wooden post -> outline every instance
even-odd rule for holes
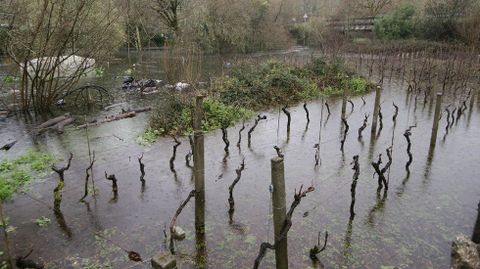
[[[346,107],[348,96],[348,87],[347,85],[343,85],[343,91],[342,102],[341,119],[344,119],[345,117],[346,111]],[[346,79],[348,79],[348,76],[346,76]]]
[[[432,129],[431,139],[430,144],[430,148],[434,148],[436,144],[436,142],[438,130],[439,121],[441,112],[442,98],[442,93],[437,93],[436,102],[435,112],[434,117]]]
[[[472,241],[477,244],[480,244],[480,202],[478,205],[478,210],[476,222],[474,228],[473,234],[472,237]]]
[[[204,179],[205,175],[204,164],[204,135],[202,130],[203,110],[203,96],[197,96],[196,101],[195,112],[193,121],[194,137],[194,147],[193,151],[194,167],[195,195],[195,222],[197,254],[197,268],[205,268],[206,253],[205,236],[205,186]]]
[[[286,199],[284,171],[284,159],[280,157],[275,158],[271,159],[271,183],[273,187],[272,199],[273,213],[274,229],[275,241],[279,238],[282,229],[285,223],[286,217]],[[288,269],[288,260],[287,237],[281,241],[275,247],[275,251],[276,269]]]
[[[475,100],[475,96],[476,90],[472,90],[470,100],[470,105],[469,103],[470,109],[471,111],[474,105]]]
[[[371,131],[372,137],[374,137],[376,133],[377,128],[377,124],[380,106],[381,92],[381,87],[379,86],[376,87],[375,99],[373,115],[372,122],[372,126]]]

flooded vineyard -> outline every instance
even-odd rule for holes
[[[291,106],[282,111],[281,107],[259,112],[265,119],[256,122],[254,118],[226,129],[204,134],[204,151],[205,203],[197,203],[198,196],[186,203],[175,223],[185,231],[185,239],[172,241],[178,268],[252,268],[262,242],[275,243],[271,180],[271,159],[283,154],[287,212],[301,186],[315,189],[304,196],[292,215],[292,225],[288,233],[288,264],[293,268],[449,268],[452,241],[460,234],[471,236],[479,214],[477,205],[480,197],[479,135],[480,131],[480,94],[477,81],[469,88],[460,81],[448,84],[440,101],[438,134],[435,145],[430,145],[436,107],[436,92],[442,91],[442,84],[436,85],[428,92],[415,84],[425,81],[418,73],[421,65],[401,63],[402,56],[383,61],[381,56],[347,54],[348,63],[375,82],[382,81],[378,103],[380,109],[375,112],[376,90],[365,95],[321,99]],[[31,184],[26,191],[18,194],[13,201],[4,204],[4,210],[9,219],[9,239],[12,251],[19,256],[32,252],[29,258],[45,262],[47,268],[151,268],[150,259],[162,251],[171,251],[169,227],[177,209],[195,188],[192,148],[188,137],[179,137],[177,143],[172,137],[162,137],[149,146],[140,146],[135,140],[147,128],[148,114],[140,114],[135,117],[112,122],[85,129],[67,128],[63,134],[47,133],[34,138],[29,131],[32,123],[21,116],[6,118],[0,125],[0,141],[19,140],[14,148],[0,156],[12,158],[31,148],[47,151],[59,158],[58,167],[66,165],[70,151],[73,156],[70,168],[64,172],[63,198],[58,211],[54,209],[54,191],[60,176],[53,172]],[[115,91],[116,99],[140,106],[150,104],[150,98],[125,94],[113,77],[119,67],[113,64],[102,84]],[[269,250],[259,268],[275,268],[275,251]],[[315,262],[309,257],[310,249],[323,243],[326,231],[328,238],[325,249],[318,254]],[[162,77],[153,67],[140,71],[144,77]],[[94,184],[83,201],[86,172]],[[234,210],[229,212],[229,188],[234,181]],[[128,250],[140,254],[143,262],[129,261]],[[204,213],[204,229],[195,229],[196,217]],[[51,220],[51,224],[41,227],[33,221],[43,216]],[[314,51],[297,52],[300,59],[309,59]],[[120,111],[120,106],[108,111],[95,112],[98,116]],[[371,131],[374,114],[378,114],[376,130]],[[92,159],[89,149],[94,153],[94,163],[90,171],[86,170]],[[111,174],[115,176],[117,189],[112,191]],[[351,215],[352,188],[356,202]],[[206,60],[205,65],[219,66],[217,62]],[[357,171],[356,188],[352,186],[352,178]],[[256,125],[249,142],[248,131]],[[287,56],[280,54],[276,58],[287,60]],[[376,173],[372,163],[376,164],[380,173]],[[449,59],[442,59],[442,64],[448,64]]]

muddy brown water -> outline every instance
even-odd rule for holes
[[[364,114],[373,112],[374,93],[366,94],[364,107],[359,96],[351,98],[355,105],[354,112],[347,104],[347,120],[350,126],[343,154],[340,150],[341,123],[340,119],[341,99],[328,99],[332,114],[329,118],[324,108],[324,121],[320,123],[322,100],[308,102],[311,121],[307,129],[304,110],[300,104],[290,108],[292,123],[289,140],[286,131],[286,116],[275,109],[261,113],[269,118],[260,123],[253,134],[251,147],[247,147],[246,130],[242,134],[241,150],[235,146],[241,124],[229,128],[230,154],[225,161],[220,129],[205,136],[206,198],[206,255],[204,259],[209,268],[251,268],[262,241],[273,241],[270,194],[270,159],[276,155],[273,145],[279,145],[285,153],[287,207],[292,202],[294,190],[302,186],[315,186],[315,191],[304,198],[293,215],[293,225],[288,235],[290,268],[314,268],[307,251],[316,243],[317,232],[329,232],[328,248],[318,256],[326,268],[379,268],[383,266],[395,266],[399,268],[448,268],[450,263],[450,248],[452,240],[459,234],[472,235],[480,195],[479,162],[480,107],[478,102],[466,112],[445,136],[445,116],[441,118],[437,145],[432,157],[428,157],[434,105],[415,102],[405,91],[406,86],[395,82],[385,84],[382,96],[383,130],[377,139],[371,140],[370,121],[361,141],[357,140],[357,130],[362,124]],[[61,210],[71,235],[61,227],[51,208],[56,175],[52,174],[32,184],[28,192],[36,201],[22,193],[6,205],[6,212],[15,231],[9,234],[14,253],[20,255],[34,249],[32,258],[47,262],[50,268],[150,268],[149,263],[136,264],[127,260],[125,253],[111,244],[95,238],[94,233],[102,233],[124,248],[139,252],[145,260],[166,249],[162,228],[168,224],[179,204],[194,187],[191,170],[184,164],[184,157],[190,149],[188,139],[182,137],[175,164],[176,174],[168,168],[174,142],[171,138],[160,138],[154,145],[143,147],[134,142],[146,127],[148,113],[133,118],[109,123],[89,129],[91,147],[95,152],[94,176],[97,196],[80,203],[88,159],[86,131],[69,128],[63,135],[47,134],[33,141],[23,120],[12,118],[0,123],[0,141],[14,138],[20,141],[9,153],[1,152],[1,158],[12,157],[31,147],[47,151],[62,159],[71,151],[74,155],[72,166],[65,174],[66,182]],[[187,239],[176,243],[179,268],[195,268],[196,252],[194,218],[194,203],[189,203],[176,222],[187,231]],[[376,197],[377,179],[373,177],[373,168],[370,164],[381,152],[386,161],[385,149],[391,146],[393,133],[393,162],[389,175],[390,186],[387,197]],[[359,154],[361,172],[356,191],[356,218],[349,224],[350,188],[352,177],[352,156]],[[245,169],[234,191],[235,204],[234,223],[228,223],[228,187],[235,177],[235,170],[240,164],[245,157]],[[403,133],[407,127],[416,123],[411,135],[413,160],[409,177],[404,167],[407,161],[406,142]],[[105,171],[117,175],[119,190],[118,201],[112,201],[111,185],[103,176]],[[321,154],[321,167],[314,168],[315,144],[319,142],[319,127],[322,123]],[[146,187],[142,191],[137,158],[144,153]],[[44,215],[53,221],[48,227],[38,227],[32,220]],[[274,268],[274,253],[269,250],[261,268]],[[396,125],[392,123],[393,101],[400,107]],[[443,103],[459,105],[457,100],[446,96]],[[247,130],[253,123],[253,119],[246,122]]]

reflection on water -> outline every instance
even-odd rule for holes
[[[480,124],[479,103],[474,104],[449,130],[439,128],[439,139],[443,140],[429,154],[429,145],[433,115],[430,109],[421,109],[422,98],[415,101],[393,77],[391,84],[385,85],[382,95],[383,132],[373,139],[368,131],[362,133],[365,146],[357,140],[357,130],[362,126],[365,115],[373,111],[374,93],[364,96],[365,105],[356,107],[348,116],[349,132],[345,141],[344,152],[339,152],[341,137],[341,100],[328,99],[330,114],[320,121],[322,104],[320,100],[308,103],[310,122],[306,129],[304,104],[290,107],[291,119],[290,135],[287,135],[287,118],[276,109],[261,113],[268,118],[259,122],[249,144],[244,131],[239,147],[241,151],[230,150],[226,160],[221,130],[205,134],[205,197],[195,197],[195,207],[186,207],[178,221],[187,233],[186,240],[176,242],[177,260],[186,266],[196,263],[198,267],[220,268],[251,267],[261,241],[273,242],[273,231],[270,213],[270,158],[277,156],[272,146],[280,145],[285,158],[287,205],[292,200],[294,189],[303,184],[308,186],[313,182],[316,191],[303,200],[293,218],[293,225],[289,233],[289,263],[292,268],[305,268],[312,265],[307,253],[318,230],[329,230],[329,245],[319,257],[326,268],[377,268],[384,264],[403,268],[444,268],[449,266],[451,240],[459,234],[478,234],[478,200],[480,189],[478,160]],[[11,235],[15,253],[25,253],[34,248],[33,259],[46,261],[58,268],[73,268],[77,257],[88,258],[92,261],[104,250],[102,261],[112,263],[115,269],[134,265],[124,261],[124,252],[104,249],[95,238],[94,233],[109,231],[111,239],[139,252],[144,260],[165,249],[163,231],[164,223],[169,222],[180,202],[194,186],[192,171],[181,157],[174,160],[174,176],[169,168],[172,151],[172,138],[162,138],[151,146],[143,147],[134,142],[146,125],[148,115],[141,114],[134,118],[108,123],[89,129],[92,150],[96,151],[96,160],[93,173],[98,191],[96,198],[86,197],[84,205],[77,203],[83,192],[85,169],[89,163],[85,132],[69,128],[63,135],[47,134],[34,140],[27,130],[31,120],[10,118],[0,124],[0,142],[13,137],[19,141],[11,151],[1,153],[2,158],[18,155],[24,149],[31,147],[47,150],[58,156],[65,156],[71,151],[76,158],[66,173],[61,216],[43,204],[21,195],[5,206],[11,225],[17,228]],[[377,193],[377,180],[373,178],[372,160],[392,144],[394,149],[389,178],[390,194],[383,192]],[[351,171],[348,160],[358,154],[361,170],[356,191],[355,220],[349,218]],[[247,165],[235,190],[235,216],[231,220],[227,213],[228,187],[235,178],[235,167],[245,157]],[[52,204],[51,193],[56,184],[55,175],[50,175],[45,182],[33,183],[30,193],[46,204]],[[407,144],[403,134],[408,127],[417,124],[411,135],[413,160],[407,173],[404,167],[409,158],[406,152]],[[111,204],[112,184],[103,178],[105,170],[118,177],[118,200]],[[138,157],[143,153],[147,181],[144,189],[140,190]],[[191,150],[188,137],[182,137],[175,154],[185,157]],[[321,152],[321,165],[314,169],[315,144],[319,142],[319,127],[322,125]],[[58,222],[43,228],[36,226],[32,220],[41,216],[55,218]],[[243,124],[227,129],[230,141],[236,141]],[[272,268],[274,257],[269,253],[263,262],[263,268]],[[399,110],[396,122],[390,120],[395,112],[392,101],[398,104]],[[454,102],[453,96],[444,96],[444,107]],[[254,123],[252,119],[244,123],[248,131]],[[359,96],[350,99],[356,104],[363,102]],[[446,126],[446,114],[440,120],[440,126]],[[145,73],[145,77],[160,77],[161,71],[157,75]],[[217,179],[220,170],[223,179]],[[144,66],[150,65],[145,57]]]

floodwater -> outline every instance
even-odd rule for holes
[[[286,116],[277,109],[262,112],[268,119],[259,123],[252,136],[251,148],[247,146],[246,131],[242,133],[241,149],[235,147],[241,123],[229,128],[230,154],[226,159],[220,131],[205,134],[206,254],[201,258],[209,268],[251,268],[262,241],[274,242],[270,190],[270,159],[276,156],[273,145],[280,145],[285,155],[287,208],[292,201],[295,188],[314,186],[316,190],[303,198],[292,217],[293,225],[288,235],[289,263],[291,268],[315,268],[308,256],[309,249],[315,245],[318,232],[329,232],[327,249],[318,256],[326,268],[379,268],[383,266],[395,266],[399,268],[450,268],[450,244],[457,235],[471,236],[477,215],[477,206],[480,196],[479,165],[480,102],[476,101],[445,135],[446,115],[441,118],[436,148],[428,156],[434,108],[430,99],[426,105],[405,92],[406,86],[394,80],[390,83],[385,83],[382,98],[383,129],[377,139],[371,139],[370,121],[361,141],[357,139],[357,130],[362,125],[364,114],[373,112],[374,92],[364,96],[366,104],[358,97],[351,98],[355,106],[354,111],[347,103],[347,120],[351,128],[346,139],[344,152],[340,151],[342,124],[340,119],[341,99],[328,99],[331,116],[324,106],[322,123],[322,100],[308,102],[311,121],[307,128],[304,109],[301,105],[290,107],[292,122],[289,138],[286,129]],[[28,125],[21,119],[10,118],[0,124],[0,141],[19,138],[19,143],[7,153],[2,152],[2,158],[17,155],[26,148],[33,147],[48,151],[63,159],[71,151],[74,155],[72,166],[65,174],[66,182],[61,209],[64,217],[53,213],[53,192],[57,179],[55,173],[31,185],[27,195],[20,194],[6,206],[6,212],[15,231],[9,234],[15,255],[23,255],[34,249],[31,258],[47,262],[50,268],[150,268],[148,259],[160,251],[168,250],[163,233],[164,224],[168,226],[178,206],[193,188],[192,170],[185,165],[184,156],[191,150],[187,139],[182,137],[177,153],[174,173],[168,168],[174,142],[172,138],[161,138],[150,146],[142,147],[134,142],[147,125],[148,114],[89,128],[90,148],[95,151],[94,173],[96,198],[89,196],[84,203],[78,202],[82,195],[88,156],[86,131],[69,128],[63,135],[47,134],[34,140],[28,133]],[[178,268],[195,268],[197,256],[194,221],[194,202],[189,202],[176,222],[188,233],[185,240],[176,242]],[[381,153],[386,162],[386,148],[393,146],[393,163],[388,174],[390,184],[387,195],[376,196],[377,182],[371,162]],[[356,190],[355,218],[349,222],[350,192],[353,172],[351,163],[353,155],[359,155],[361,171]],[[234,191],[235,207],[233,222],[228,221],[228,189],[243,158],[245,158],[245,169]],[[404,167],[408,159],[403,131],[416,124],[411,134],[413,161],[409,175]],[[111,183],[104,178],[105,171],[118,177],[118,200],[112,200]],[[115,245],[140,253],[146,262],[137,264],[128,260],[125,253]],[[143,153],[146,173],[146,187],[141,187],[138,157]],[[315,169],[315,144],[319,143],[320,123],[322,127],[320,145],[321,165]],[[274,268],[274,252],[269,251],[260,268]],[[53,219],[48,227],[39,227],[32,221],[41,216]],[[442,104],[459,106],[459,99],[447,95]],[[396,125],[392,121],[394,110],[392,101],[400,107]],[[113,243],[94,238],[96,232],[107,236]],[[245,123],[248,131],[253,119]]]

